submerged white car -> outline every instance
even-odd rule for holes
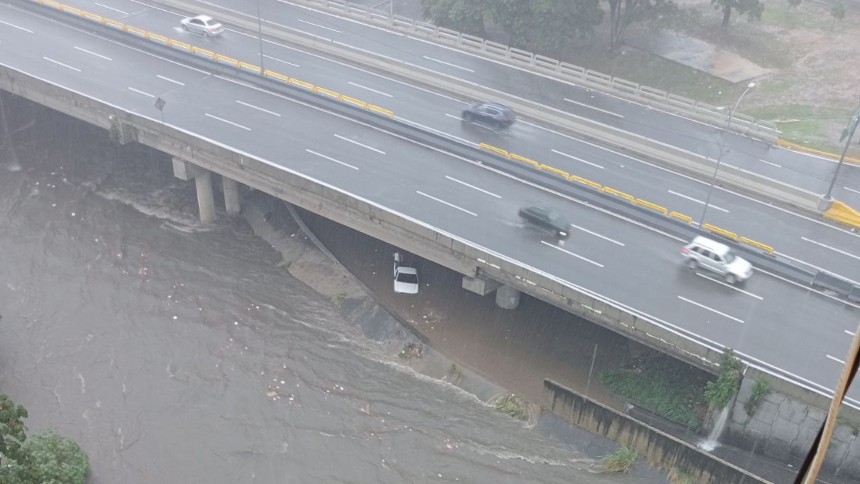
[[[399,252],[395,252],[394,257],[394,269],[393,273],[394,285],[394,292],[405,294],[417,294],[419,290],[419,284],[417,270],[416,268],[402,265],[402,257]]]

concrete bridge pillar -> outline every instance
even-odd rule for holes
[[[501,285],[496,291],[496,305],[504,309],[514,309],[518,307],[520,299],[520,292],[512,287],[505,285]]]
[[[183,180],[195,180],[200,221],[204,224],[209,224],[215,222],[215,207],[211,176],[211,172],[205,169],[195,165],[180,158],[175,157],[172,159],[173,165],[174,176]]]
[[[222,176],[222,185],[224,196],[226,211],[228,215],[236,215],[240,213],[239,183],[225,176]]]
[[[196,188],[200,220],[202,224],[212,224],[215,220],[215,210],[211,172],[207,171],[195,177]]]

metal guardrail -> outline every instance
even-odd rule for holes
[[[583,85],[624,98],[658,107],[663,110],[678,113],[705,123],[725,128],[776,143],[780,133],[774,124],[737,112],[731,116],[731,127],[728,126],[729,113],[727,109],[674,94],[545,56],[509,46],[421,21],[398,15],[389,16],[389,12],[372,7],[339,0],[291,0],[296,2],[378,25],[382,24],[394,29],[429,38],[439,42],[473,52],[478,52],[497,61],[505,62],[516,67],[528,67],[538,73],[563,81]]]

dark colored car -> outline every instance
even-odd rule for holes
[[[568,220],[563,217],[555,210],[550,208],[539,206],[528,206],[520,209],[519,214],[520,218],[525,222],[534,226],[553,233],[561,239],[565,239],[569,236],[570,224]]]
[[[462,120],[466,122],[477,122],[501,128],[506,128],[512,125],[516,119],[516,113],[509,107],[500,103],[490,102],[481,102],[473,105],[465,109],[462,113]]]

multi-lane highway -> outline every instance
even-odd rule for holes
[[[759,271],[744,287],[734,287],[682,267],[679,251],[683,241],[464,160],[421,146],[326,111],[124,45],[4,5],[0,7],[0,63],[111,104],[160,120],[160,113],[153,105],[157,96],[167,101],[163,118],[167,124],[229,146],[363,198],[574,285],[585,288],[705,344],[733,347],[748,359],[820,391],[833,387],[860,312],[857,308]],[[588,152],[582,143],[524,121],[503,135],[461,125],[456,118],[462,102],[372,75],[354,83],[403,98],[404,116],[455,137],[477,141],[493,135],[535,151],[546,147],[580,159],[577,166],[599,164],[618,181],[654,185],[652,193],[683,191],[689,212],[702,207],[686,199],[704,196],[702,184],[590,146]],[[805,235],[828,238],[828,245],[840,243],[849,256],[856,244],[855,235],[724,192],[713,202],[728,212],[710,209],[752,229],[764,224],[763,234],[782,239],[796,236],[788,229],[808,222]],[[573,222],[571,238],[563,245],[521,225],[516,209],[528,201],[558,206]],[[803,240],[786,242],[800,260],[814,257],[818,265],[830,265],[842,273],[860,274],[860,260]],[[134,19],[189,41],[206,42],[177,31],[178,16],[122,0],[124,7],[138,6]],[[359,72],[284,47],[282,53],[271,48],[272,57],[289,56],[297,64],[332,71],[331,76]],[[228,31],[222,39],[212,39],[227,55],[244,56],[234,49],[249,48],[246,36]],[[120,1],[111,1],[111,8],[119,9]],[[860,392],[851,394],[857,404]]]
[[[393,110],[398,118],[471,143],[484,142],[539,161],[690,216],[698,223],[702,216],[709,189],[708,181],[701,181],[523,120],[505,132],[461,125],[459,112],[470,102],[346,64],[267,39],[262,48],[265,67]],[[552,108],[581,111],[589,101],[594,108],[589,111],[600,121],[611,125],[607,112],[622,113],[616,125],[716,158],[721,150],[716,142],[722,135],[718,130],[635,104],[570,86],[433,45],[282,2],[264,3],[262,7],[267,23],[281,22],[291,27],[389,55],[403,55],[405,61],[460,77],[549,103]],[[860,280],[860,258],[854,249],[860,241],[860,235],[818,218],[792,213],[719,187],[714,189],[704,221],[775,247],[780,256],[811,269],[824,269],[856,282]],[[255,34],[229,29],[222,37],[206,39],[180,30],[181,13],[131,0],[90,1],[72,0],[70,4],[163,35],[191,43],[232,57],[260,64],[260,43]],[[834,162],[771,147],[731,134],[725,135],[727,153],[723,161],[823,193],[835,167]],[[840,178],[839,195],[860,192],[860,178],[851,183],[857,168],[846,166]],[[226,3],[229,8],[249,10],[252,6]],[[586,95],[577,105],[563,100]],[[468,64],[467,70],[452,67]],[[747,160],[754,153],[755,163]],[[561,103],[552,100],[561,95]]]

